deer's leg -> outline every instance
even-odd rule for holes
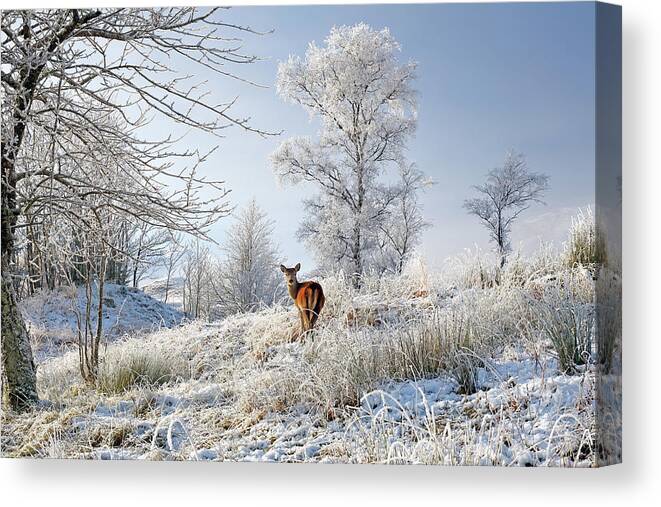
[[[304,323],[302,310],[299,307],[298,310],[299,316],[301,328],[301,334],[304,330]]]
[[[309,314],[309,310],[304,310],[303,312],[305,324],[305,330],[307,331],[311,329],[310,319]]]
[[[299,307],[299,312],[301,323],[301,331],[302,333],[306,332],[309,328],[309,321],[306,314],[306,310],[304,309],[300,309]]]
[[[311,324],[314,328],[319,317],[325,302],[325,298],[322,292],[319,296],[314,308],[310,310],[311,316]]]
[[[310,309],[309,312],[310,328],[313,329],[315,325],[318,318],[318,315],[314,310]]]

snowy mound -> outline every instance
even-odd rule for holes
[[[77,314],[84,320],[86,308],[85,289],[80,287],[76,290],[69,288],[61,288],[51,291],[42,291],[21,302],[21,309],[31,334],[36,361],[40,361],[57,353],[75,343],[77,338],[78,320]],[[174,327],[183,321],[184,314],[172,306],[163,303],[139,290],[114,284],[106,283],[105,288],[103,315],[104,338],[111,339],[129,333],[155,330],[162,327]],[[92,327],[96,330],[97,299],[95,295],[91,308]]]
[[[182,308],[183,293],[184,279],[181,277],[173,277],[169,282],[165,279],[158,279],[152,280],[142,286],[141,289],[145,293],[161,302],[165,301],[167,293],[167,303],[173,307],[180,309]]]

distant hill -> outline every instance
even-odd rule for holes
[[[170,281],[168,292],[168,297],[167,304],[182,311],[183,289],[184,277],[172,277]],[[166,288],[166,279],[154,279],[144,284],[141,288],[145,293],[162,302],[165,300]]]

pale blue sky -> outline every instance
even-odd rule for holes
[[[530,209],[514,229],[514,239],[532,245],[539,238],[557,240],[564,236],[569,216],[576,208],[594,202],[594,6],[593,2],[547,3],[251,7],[238,7],[222,13],[223,20],[274,33],[245,37],[245,50],[266,60],[236,69],[245,77],[270,87],[262,90],[195,71],[201,79],[208,78],[215,101],[240,95],[234,114],[250,116],[255,126],[274,131],[284,130],[282,136],[266,139],[233,128],[222,141],[199,133],[188,134],[185,143],[206,148],[219,143],[219,147],[204,168],[204,172],[227,181],[232,204],[242,206],[254,197],[275,222],[275,238],[289,264],[300,261],[311,270],[313,260],[294,236],[302,215],[301,197],[313,190],[308,187],[278,188],[267,157],[287,135],[314,135],[317,129],[303,109],[278,98],[274,85],[278,63],[291,55],[303,55],[310,40],[322,44],[332,26],[365,22],[376,29],[387,27],[402,46],[401,59],[418,61],[419,121],[416,135],[409,145],[408,158],[438,183],[423,196],[424,216],[433,224],[424,237],[422,252],[432,266],[472,245],[487,246],[487,232],[462,209],[462,202],[471,192],[470,186],[481,182],[486,172],[500,163],[509,147],[526,154],[531,169],[549,174],[551,180],[546,205]],[[212,229],[212,236],[221,243],[231,219],[224,219]],[[156,122],[155,131],[171,129],[172,125]]]

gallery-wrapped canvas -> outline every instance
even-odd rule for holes
[[[589,467],[620,463],[622,456],[621,8],[598,2],[426,4],[3,10],[2,20],[2,456],[12,458],[171,460]]]

